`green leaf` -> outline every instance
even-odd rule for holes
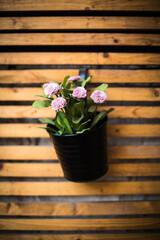
[[[70,98],[70,94],[74,91],[64,88],[61,90],[61,95],[66,98]]]
[[[77,130],[77,131],[81,131],[86,127],[87,123],[88,123],[92,120],[90,119],[88,119],[88,120],[84,122],[81,124],[80,125]]]
[[[97,125],[98,122],[102,120],[102,119],[106,117],[107,113],[107,112],[108,111],[104,110],[102,111],[98,114],[96,115],[92,123],[90,128],[92,128],[96,125]]]
[[[65,126],[65,127],[67,130],[69,134],[73,134],[72,130],[67,119],[65,118],[63,119]]]
[[[89,76],[87,79],[82,82],[81,86],[84,87],[85,87],[85,85],[89,82],[92,77],[93,76]]]
[[[58,112],[55,119],[54,120],[55,126],[60,130],[58,131],[64,132],[64,127],[60,125],[59,125],[57,120],[58,114],[60,112]]]
[[[52,132],[56,133],[58,132],[54,129],[49,127],[37,127],[39,128],[48,130]]]
[[[88,110],[89,113],[94,113],[96,110],[96,108],[90,107]]]
[[[71,83],[69,82],[67,82],[65,86],[65,89],[70,89],[71,87]]]
[[[86,131],[89,131],[91,129],[89,128],[85,129],[84,129],[80,131],[75,132],[78,134],[81,134]]]
[[[108,86],[108,84],[102,84],[98,87],[94,89],[96,90],[93,91],[97,90],[101,91],[105,91]]]
[[[97,110],[96,108],[90,107],[88,110],[88,117],[93,121],[95,115]]]
[[[50,124],[55,126],[55,122],[53,120],[46,118],[42,118],[38,120],[42,123],[49,124]]]
[[[90,97],[87,102],[87,109],[89,109],[94,103],[92,99]]]
[[[70,76],[66,76],[64,79],[63,83],[59,85],[62,87],[65,88],[67,81],[68,80]]]
[[[81,83],[85,81],[85,79],[81,79],[83,78],[79,79],[73,82],[76,82],[77,84]]]
[[[73,93],[73,91],[68,89],[62,89],[61,91],[68,94]]]
[[[38,109],[48,107],[51,105],[51,100],[41,100],[39,101],[35,101],[32,105],[33,108],[37,108]]]
[[[58,112],[56,118],[57,122],[59,125],[60,126],[63,128],[64,128],[64,124],[63,119],[65,117],[63,112]]]
[[[47,99],[49,98],[45,95],[34,95],[34,97],[38,97],[47,98]]]
[[[81,101],[75,104],[74,105],[74,114],[72,120],[73,123],[76,124],[80,123],[80,122],[84,117],[84,109],[85,103],[82,99]]]
[[[107,115],[111,112],[115,110],[114,108],[111,108],[105,112],[107,112]]]
[[[61,112],[58,112],[57,115],[56,120],[57,118],[57,123],[63,128],[67,131],[64,132],[71,134],[73,134],[72,130],[68,121],[66,117],[65,113]]]

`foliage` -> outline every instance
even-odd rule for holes
[[[93,94],[88,97],[83,97],[86,91],[89,92],[85,87],[92,77],[93,76],[89,76],[86,80],[82,79],[78,76],[72,77],[66,76],[61,84],[54,81],[42,85],[43,91],[43,95],[34,95],[37,97],[41,97],[46,99],[44,100],[35,101],[31,106],[38,109],[42,108],[51,107],[54,111],[56,105],[56,117],[52,120],[47,118],[39,119],[39,121],[48,125],[45,127],[40,127],[59,135],[64,135],[81,134],[86,131],[89,131],[94,128],[106,117],[108,113],[114,110],[112,107],[108,111],[104,110],[100,112],[97,111],[97,104],[94,103],[98,102],[93,97],[92,99]],[[107,97],[105,91],[108,86],[107,84],[102,84],[93,90],[95,91],[97,90],[103,92],[103,97],[106,96],[105,101]],[[82,92],[76,97],[73,95],[73,91],[77,88],[77,90],[81,89]],[[104,102],[104,99],[100,99],[100,102]],[[62,104],[60,100],[66,100],[62,102],[64,103]],[[53,101],[54,103],[54,110],[53,107]],[[73,78],[75,80],[69,80]],[[99,98],[102,96],[98,96]]]

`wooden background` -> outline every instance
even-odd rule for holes
[[[160,104],[160,4],[159,0],[107,0],[82,0],[68,1],[64,0],[52,1],[48,0],[40,1],[7,0],[0,2],[0,140],[0,239],[5,240],[112,240],[132,239],[160,240]],[[36,127],[44,125],[38,122],[39,117],[55,117],[51,109],[36,110],[31,107],[35,94],[41,94],[40,84],[53,80],[61,82],[65,75],[78,75],[80,69],[87,69],[87,75],[94,75],[89,88],[94,87],[101,83],[108,83],[108,101],[100,109],[107,109],[111,106],[115,106],[115,111],[111,113],[107,128],[108,132],[108,148],[109,170],[105,176],[94,182],[80,184],[69,182],[64,178],[54,150],[45,131]]]

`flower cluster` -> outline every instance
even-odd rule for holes
[[[57,82],[52,81],[48,83],[43,84],[43,89],[44,95],[36,95],[36,96],[45,98],[45,100],[38,100],[33,103],[32,107],[36,108],[40,108],[52,106],[52,110],[56,111],[56,116],[54,120],[46,119],[40,119],[41,122],[50,124],[46,128],[51,130],[55,133],[60,135],[61,134],[65,135],[68,134],[75,134],[75,133],[79,134],[85,132],[83,131],[88,131],[98,124],[109,112],[113,111],[113,109],[109,109],[108,111],[104,110],[98,113],[96,104],[100,104],[105,102],[107,98],[105,91],[108,86],[107,84],[102,84],[93,91],[89,98],[87,96],[87,89],[85,88],[86,84],[90,81],[91,77],[88,77],[86,80],[81,78],[80,76],[73,76],[71,77],[67,76],[61,84]]]
[[[49,83],[47,83],[43,85],[43,87],[45,95],[49,97],[49,98],[53,96],[54,95],[58,94],[58,92],[62,89],[57,83],[51,82]]]
[[[82,78],[79,76],[71,76],[73,77],[69,77],[67,81],[70,82],[71,81],[80,80]]]
[[[83,87],[76,87],[73,91],[72,96],[78,98],[85,98],[87,95],[87,90]]]
[[[66,103],[67,103],[65,98],[61,97],[55,99],[51,102],[52,110],[58,111],[56,110],[58,110],[65,107]]]
[[[101,103],[105,102],[105,101],[107,98],[107,96],[105,92],[97,90],[95,90],[91,95],[91,99],[96,103]]]
[[[50,83],[45,83],[43,86],[44,92],[46,96],[50,98],[59,93],[63,88],[58,85],[60,84],[53,82],[48,82]],[[107,98],[107,96],[105,92],[99,90],[95,90],[91,95],[90,97],[93,101],[95,103],[104,103]],[[52,109],[56,111],[62,108],[64,108],[67,103],[66,99],[62,97],[61,97],[54,99],[51,103]],[[86,98],[87,94],[87,90],[83,87],[77,87],[73,89],[73,91],[72,96],[76,98]],[[68,82],[71,82],[82,79],[79,77],[81,76],[73,76],[67,79]]]

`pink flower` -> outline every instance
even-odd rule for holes
[[[97,90],[96,90],[90,95],[92,96],[90,96],[92,100],[96,103],[103,103],[107,98],[107,96],[105,92]]]
[[[58,93],[61,89],[61,88],[57,83],[51,82],[49,83],[47,83],[43,85],[44,92],[46,96],[50,97]]]
[[[76,87],[73,91],[72,96],[78,98],[85,98],[87,94],[87,90],[83,87]]]
[[[55,111],[64,107],[65,107],[66,103],[67,103],[65,98],[61,97],[54,99],[51,104],[52,108],[52,110],[56,110]]]
[[[71,76],[70,79],[69,77],[67,81],[73,81],[81,79],[81,77],[79,76]]]
[[[43,85],[43,89],[45,89],[49,84],[50,83],[46,83]]]

